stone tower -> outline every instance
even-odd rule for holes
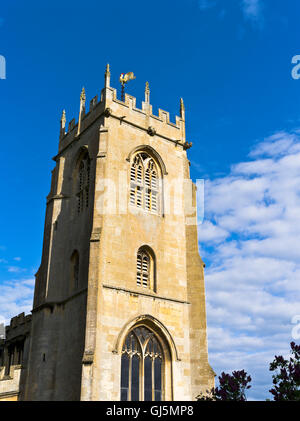
[[[182,99],[180,105],[180,117],[176,117],[176,123],[170,122],[168,112],[159,109],[158,117],[152,114],[149,86],[146,82],[145,99],[141,109],[136,108],[136,98],[126,94],[125,101],[117,100],[117,91],[110,86],[110,70],[108,65],[105,74],[105,85],[99,101],[94,96],[87,113],[85,91],[81,92],[78,124],[73,119],[65,131],[66,115],[62,114],[58,154],[53,158],[56,164],[52,174],[51,190],[47,200],[42,260],[36,278],[30,345],[24,400],[193,400],[200,392],[212,387],[214,383],[214,374],[208,362],[205,307],[204,266],[198,251],[196,215],[196,189],[189,176],[189,163],[186,152],[191,145],[185,140],[185,111]]]

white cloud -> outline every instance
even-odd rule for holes
[[[296,131],[292,133],[279,132],[257,144],[249,154],[249,160],[233,165],[228,176],[205,182],[205,221],[199,228],[199,235],[201,252],[206,262],[210,262],[206,271],[207,306],[210,360],[213,367],[217,372],[245,368],[253,377],[253,388],[250,394],[252,399],[271,397],[268,393],[271,377],[268,368],[275,354],[287,353],[292,339],[292,317],[300,313],[300,134]]]
[[[205,221],[207,222],[203,225],[201,232],[201,241],[204,242],[209,242],[213,241],[214,242],[218,240],[221,241],[225,240],[226,238],[229,234],[226,230],[222,229],[221,227],[214,224],[209,221]]]
[[[14,273],[18,273],[26,271],[26,269],[15,266],[9,266],[7,270],[9,271],[7,272]]]
[[[299,143],[297,141],[298,134],[296,130],[294,133],[286,133],[281,131],[267,138],[265,142],[259,143],[250,153],[251,157],[263,156],[263,155],[275,157],[279,157],[280,155],[289,154],[299,151],[300,147]]]
[[[34,284],[34,279],[30,278],[23,278],[25,279],[20,279],[5,281],[0,284],[0,323],[9,324],[10,319],[15,316],[23,312],[27,314],[31,311],[32,307],[33,294]]]

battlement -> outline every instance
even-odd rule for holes
[[[24,374],[25,372],[28,359],[28,355],[31,325],[31,315],[27,315],[23,312],[17,316],[12,318],[9,326],[6,326],[6,339],[0,339],[0,401],[17,400],[22,390],[22,385],[25,380]]]
[[[136,103],[137,101],[135,97],[129,94],[125,93],[123,101],[119,99],[117,89],[110,87],[110,71],[108,65],[105,74],[105,85],[101,92],[99,101],[97,95],[90,100],[89,111],[86,110],[86,97],[85,90],[83,87],[80,97],[79,117],[77,123],[74,117],[69,122],[67,131],[66,128],[66,114],[64,109],[61,119],[59,152],[63,149],[96,121],[100,116],[116,118],[147,130],[150,135],[155,135],[167,138],[177,144],[184,146],[188,145],[185,140],[185,111],[182,98],[180,101],[180,116],[175,116],[175,122],[170,122],[170,112],[160,109],[158,111],[158,115],[154,115],[152,109],[150,102],[150,91],[148,82],[146,82],[145,93],[145,99],[142,103],[142,108],[137,108]]]
[[[6,332],[6,340],[11,340],[15,337],[19,335],[23,335],[28,333],[30,331],[31,319],[31,315],[25,315],[24,312],[14,317],[10,320],[10,325],[6,326],[5,330]]]

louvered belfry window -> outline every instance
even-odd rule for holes
[[[138,286],[142,286],[146,288],[150,286],[150,255],[145,251],[139,251],[137,257],[137,284]]]
[[[140,153],[135,156],[131,165],[130,182],[130,204],[134,206],[145,210],[152,213],[159,213],[159,184],[157,167],[153,159],[145,153]]]
[[[164,359],[160,343],[154,333],[144,326],[139,326],[132,330],[127,336],[123,344],[121,362],[121,401],[160,401],[163,399],[162,386]]]
[[[90,161],[87,152],[81,160],[79,166],[78,177],[78,181],[77,204],[77,211],[79,215],[83,210],[89,206],[89,196],[90,174]]]

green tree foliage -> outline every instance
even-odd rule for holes
[[[273,395],[274,401],[300,401],[300,346],[293,342],[290,344],[291,348],[291,357],[285,360],[283,356],[275,356],[274,360],[270,365],[270,371],[274,372],[273,379],[273,388],[268,391]],[[196,399],[199,401],[246,401],[246,391],[251,388],[251,377],[243,370],[239,371],[233,371],[231,375],[223,372],[219,378],[219,387],[214,388],[204,394],[202,392]]]
[[[291,353],[292,355],[288,361],[281,356],[275,356],[274,361],[270,365],[270,371],[276,372],[273,376],[273,388],[269,390],[275,401],[300,401],[300,346],[292,342],[291,345]]]
[[[246,390],[251,388],[250,381],[251,383],[251,377],[243,370],[241,371],[234,371],[231,375],[223,372],[219,378],[219,387],[214,388],[206,393],[207,394],[202,394],[197,397],[197,400],[202,401],[246,401]]]

